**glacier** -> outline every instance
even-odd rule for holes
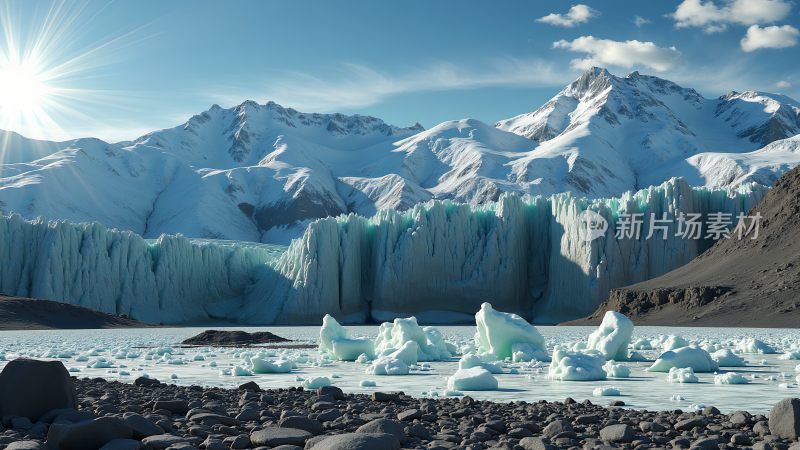
[[[435,200],[402,211],[384,210],[369,218],[351,214],[311,221],[303,235],[284,247],[242,242],[192,240],[179,235],[147,240],[131,232],[114,230],[95,223],[73,224],[61,221],[25,220],[16,215],[0,218],[0,292],[9,295],[49,299],[156,323],[177,323],[212,319],[253,324],[292,323],[318,323],[326,313],[345,323],[361,323],[387,316],[415,316],[425,323],[471,322],[484,301],[537,323],[555,322],[589,314],[606,298],[609,289],[655,277],[688,262],[712,244],[708,241],[674,238],[674,223],[669,227],[669,239],[646,239],[647,223],[639,239],[617,239],[612,233],[590,242],[582,239],[580,215],[589,208],[607,220],[611,231],[624,213],[653,213],[673,218],[682,213],[724,212],[734,214],[749,211],[765,194],[768,188],[750,183],[734,189],[691,188],[684,179],[672,179],[660,185],[608,199],[584,199],[568,193],[544,197],[523,197],[504,193],[497,202],[474,205]]]

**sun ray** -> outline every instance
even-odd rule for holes
[[[122,30],[115,35],[102,39],[86,35],[87,24],[96,21],[106,6],[90,14],[86,12],[87,2],[71,2],[56,0],[47,7],[37,9],[30,23],[23,20],[19,12],[12,9],[13,2],[0,2],[0,114],[0,129],[14,131],[36,138],[63,138],[68,135],[59,125],[80,117],[84,124],[102,124],[102,119],[90,117],[79,110],[88,105],[106,103],[123,104],[136,99],[132,92],[114,91],[91,88],[93,79],[108,76],[98,69],[111,65],[124,57],[126,46],[137,44],[153,36],[142,32],[152,24],[145,24],[128,31]],[[0,161],[5,146],[0,141]]]

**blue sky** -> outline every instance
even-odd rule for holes
[[[756,89],[800,97],[800,48],[797,44],[800,22],[800,6],[780,0],[590,1],[378,1],[286,1],[130,0],[51,3],[44,1],[0,0],[5,10],[0,52],[25,51],[37,37],[49,43],[38,64],[50,68],[46,83],[59,93],[42,112],[52,120],[7,120],[5,125],[32,137],[69,138],[90,135],[112,140],[129,139],[151,130],[173,126],[217,103],[227,108],[250,98],[261,103],[270,100],[308,112],[335,112],[370,114],[400,126],[419,122],[428,127],[445,120],[471,117],[490,122],[536,109],[590,64],[605,66],[621,76],[633,70],[665,77],[712,97],[730,90]],[[50,16],[49,33],[40,31]]]

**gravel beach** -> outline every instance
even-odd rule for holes
[[[75,386],[75,407],[58,408],[37,418],[11,417],[5,408],[0,447],[11,450],[30,449],[203,449],[210,450],[263,448],[296,449],[300,448],[331,449],[525,449],[686,448],[713,449],[717,448],[800,449],[797,434],[800,429],[800,400],[783,400],[770,415],[773,419],[740,411],[725,416],[711,406],[700,412],[634,410],[619,406],[599,406],[586,401],[500,403],[474,400],[470,397],[434,399],[414,398],[400,393],[346,394],[332,385],[314,391],[298,388],[271,390],[250,382],[235,390],[172,385],[141,377],[132,384],[66,377],[62,383]],[[22,394],[26,406],[36,394]],[[6,407],[12,406],[14,399],[4,400]]]

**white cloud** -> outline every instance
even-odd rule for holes
[[[761,27],[757,25],[753,25],[749,27],[745,36],[741,41],[741,48],[746,52],[751,52],[759,49],[768,48],[776,49],[783,48],[792,47],[796,45],[800,34],[800,30],[789,25]]]
[[[718,6],[714,0],[685,0],[678,5],[675,12],[670,16],[676,21],[676,26],[680,28],[691,27],[702,27],[706,33],[723,32],[728,24],[752,25],[769,23],[784,19],[791,10],[791,3],[786,0],[725,0]]]
[[[616,66],[626,68],[631,68],[635,66],[643,66],[662,73],[678,66],[681,60],[681,53],[674,47],[665,48],[656,46],[653,42],[644,42],[636,40],[630,40],[622,42],[605,39],[599,39],[592,36],[584,36],[571,41],[561,40],[553,43],[553,47],[588,54],[585,58],[572,60],[572,67],[584,70],[594,66]]]
[[[552,13],[538,19],[537,22],[545,23],[556,26],[573,27],[578,24],[584,23],[599,15],[598,11],[584,4],[577,4],[572,6],[566,14]]]
[[[785,80],[781,80],[776,83],[776,87],[780,89],[787,89],[792,87],[792,84],[789,82]]]
[[[560,86],[570,77],[569,73],[555,68],[550,62],[538,59],[525,59],[503,58],[485,62],[480,70],[466,68],[445,62],[436,63],[404,73],[383,72],[360,64],[345,64],[335,73],[322,76],[301,72],[282,72],[271,78],[262,89],[255,91],[220,88],[221,94],[210,99],[223,104],[239,104],[243,99],[272,100],[285,106],[313,112],[327,112],[366,107],[377,104],[393,96],[417,92],[465,90],[494,86]]]
[[[640,28],[645,25],[648,24],[652,23],[651,20],[645,18],[637,15],[634,18],[634,23],[636,27]]]

